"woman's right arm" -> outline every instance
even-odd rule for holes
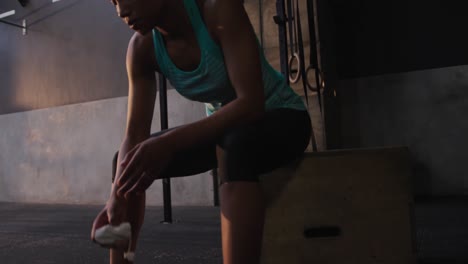
[[[151,33],[143,36],[136,32],[131,39],[128,46],[126,61],[126,65],[129,84],[128,102],[127,111],[127,119],[125,135],[120,147],[118,158],[114,183],[116,183],[121,175],[122,171],[120,164],[123,158],[131,149],[139,143],[147,139],[150,135],[154,108],[157,91],[156,84],[155,71],[157,71],[152,38]],[[113,184],[110,197],[109,202],[113,202],[118,201],[118,204],[125,206],[125,198],[117,196],[116,191],[115,184]],[[121,215],[115,209],[115,215],[109,215],[109,221],[116,224],[122,221],[125,216]]]

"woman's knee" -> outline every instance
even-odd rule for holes
[[[117,170],[117,166],[118,158],[119,151],[116,151],[114,155],[112,161],[112,182],[113,184],[116,174]],[[178,128],[176,127],[173,128],[159,131],[150,135],[150,137],[157,137],[173,129]]]

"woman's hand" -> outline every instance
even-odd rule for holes
[[[123,240],[118,240],[112,245],[103,245],[99,244],[96,240],[96,230],[106,225],[110,224],[108,218],[108,211],[107,204],[100,212],[96,217],[93,223],[91,231],[91,240],[96,243],[105,248],[112,248],[118,250],[123,251],[127,250],[129,243],[129,241]]]
[[[107,215],[107,209],[106,207],[101,210],[101,211],[96,217],[93,223],[91,231],[91,240],[94,242],[96,242],[95,237],[95,231],[101,227],[105,225],[109,224],[108,218]]]
[[[127,197],[130,195],[137,195],[141,194],[149,188],[153,181],[159,178],[161,173],[169,163],[173,156],[173,151],[170,142],[167,141],[167,138],[155,137],[157,138],[150,138],[136,145],[132,150],[127,153],[120,164],[123,168],[123,172],[116,182],[117,195]]]

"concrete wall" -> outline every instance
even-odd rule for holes
[[[0,115],[1,136],[0,143],[0,201],[54,203],[103,204],[109,196],[111,180],[111,161],[121,142],[125,126],[127,101],[126,97],[109,99],[31,111]],[[172,179],[171,184],[173,205],[213,205],[213,189],[212,178],[208,172],[200,175]],[[169,123],[171,127],[199,120],[205,113],[204,105],[183,99],[173,89],[168,92],[169,110]],[[162,205],[162,181],[158,180],[149,188],[147,201],[149,205]],[[160,131],[159,108],[155,107],[152,131]]]
[[[468,195],[468,173],[465,168],[466,154],[468,147],[468,123],[466,115],[468,111],[468,66],[458,66],[446,68],[420,71],[406,73],[392,74],[348,80],[339,82],[338,87],[339,98],[342,105],[341,115],[342,119],[342,143],[345,148],[405,145],[409,147],[413,163],[413,182],[414,190],[417,195]]]
[[[127,82],[125,66],[125,55],[128,41],[133,33],[115,14],[115,10],[109,1],[79,0],[70,0],[53,3],[49,0],[41,0],[31,1],[26,8],[21,7],[17,0],[0,1],[0,11],[16,10],[16,15],[4,19],[17,24],[21,24],[23,19],[27,19],[28,27],[28,34],[23,37],[21,29],[0,23],[0,114],[31,110],[122,96],[127,95]]]

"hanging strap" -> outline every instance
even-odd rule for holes
[[[284,0],[276,0],[276,7],[277,15],[273,17],[274,21],[278,25],[279,39],[280,60],[281,72],[285,78],[288,85],[289,85],[289,80],[288,53],[287,41],[286,24],[287,21],[286,16],[285,4]]]
[[[308,108],[309,108],[308,92],[307,83],[307,78],[305,68],[304,55],[304,51],[302,35],[301,19],[300,16],[299,5],[298,0],[294,0],[296,1],[295,9],[296,7],[296,17],[293,22],[296,23],[297,29],[297,40],[299,52],[300,66],[300,73],[302,76],[302,80],[306,101]],[[316,152],[318,151],[317,144],[312,122],[311,123],[311,138],[313,151]]]
[[[324,87],[324,81],[323,74],[320,68],[318,61],[318,55],[316,35],[315,26],[315,12],[313,0],[307,0],[308,27],[309,29],[309,45],[310,49],[309,58],[309,65],[306,70],[307,86],[311,91],[316,91],[318,95],[318,101],[321,115],[323,120],[323,109],[321,91]],[[315,76],[316,86],[314,87],[310,84],[307,77],[310,70],[314,70]]]

